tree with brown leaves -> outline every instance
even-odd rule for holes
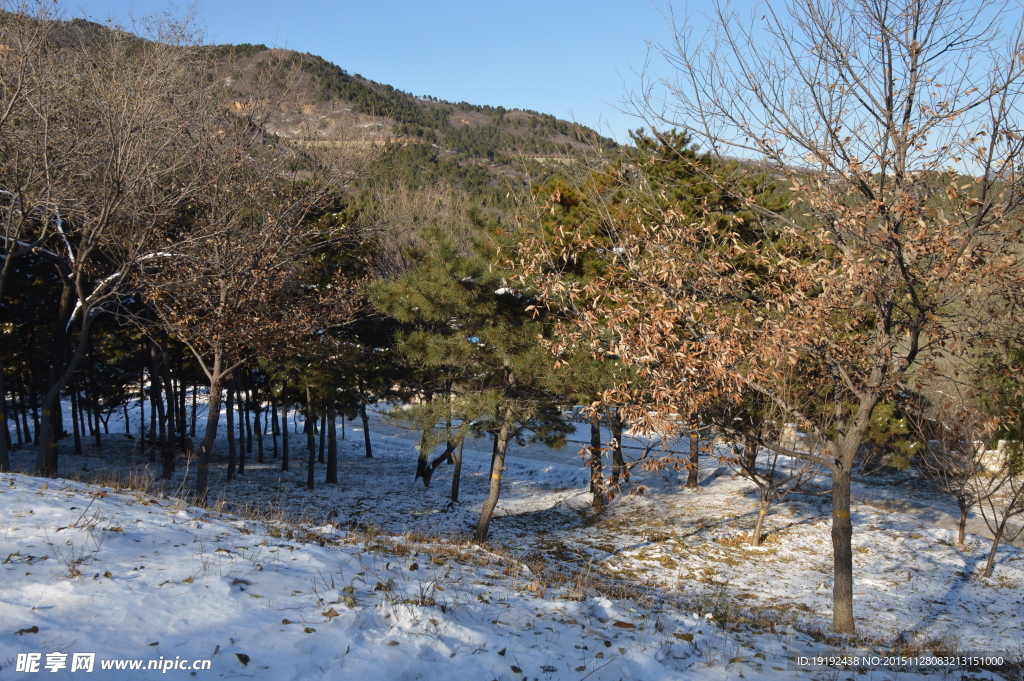
[[[832,476],[833,631],[854,633],[851,476],[877,404],[936,374],[955,371],[992,340],[991,320],[1018,314],[1022,283],[1020,203],[1024,195],[1024,140],[1017,115],[1024,74],[1020,17],[990,3],[978,8],[927,0],[829,3],[805,0],[745,22],[726,5],[712,8],[710,35],[696,39],[683,27],[663,53],[674,74],[642,91],[637,104],[652,120],[681,128],[711,154],[698,158],[688,146],[674,145],[679,163],[713,186],[712,200],[697,208],[658,201],[642,172],[622,173],[623,193],[634,207],[607,225],[616,238],[607,274],[584,285],[561,278],[554,263],[594,247],[568,233],[557,241],[533,245],[526,270],[550,298],[574,303],[576,342],[615,331],[615,352],[638,369],[639,379],[609,392],[612,399],[664,412],[694,413],[714,399],[738,400],[753,390],[821,444],[821,453],[796,451],[768,442],[775,451],[824,466]],[[786,185],[793,199],[784,210],[765,201],[766,186]],[[717,197],[728,197],[740,210],[721,211]]]

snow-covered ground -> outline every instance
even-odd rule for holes
[[[841,652],[843,642],[830,638],[831,552],[826,498],[798,495],[773,508],[767,521],[768,543],[756,549],[746,545],[757,510],[753,486],[710,457],[702,468],[700,492],[683,491],[684,472],[644,473],[599,516],[590,512],[585,473],[570,449],[550,454],[529,446],[510,459],[489,545],[479,547],[467,540],[485,494],[489,453],[484,439],[467,448],[460,505],[447,505],[451,466],[439,467],[429,490],[413,480],[415,437],[376,423],[374,459],[362,457],[362,432],[351,428],[341,445],[338,486],[321,485],[324,467],[317,465],[317,490],[306,491],[304,438],[292,440],[292,470],[282,474],[277,461],[248,466],[245,477],[214,486],[215,511],[189,507],[175,495],[191,483],[184,470],[167,486],[138,491],[4,473],[0,480],[0,678],[81,677],[89,672],[71,670],[75,653],[95,653],[94,678],[425,679],[619,679],[856,678],[991,678],[988,670],[899,672],[884,663],[846,674],[794,665],[795,654]],[[913,517],[858,503],[854,509],[855,609],[859,637],[850,648],[1024,657],[1024,550],[1001,546],[993,578],[980,578],[989,541],[973,536],[960,548],[952,531],[927,525]],[[126,438],[114,434],[99,452],[87,444],[83,457],[62,453],[62,470],[101,472],[147,464]],[[103,662],[156,660],[161,670],[102,670]],[[39,672],[18,671],[19,654],[39,654]],[[64,668],[47,671],[48,654],[66,655]],[[181,661],[209,663],[210,669],[182,670]],[[14,463],[28,467],[32,452],[19,451]]]

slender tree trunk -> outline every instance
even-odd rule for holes
[[[260,395],[258,387],[254,388],[253,405],[254,412],[253,421],[257,446],[257,460],[259,464],[265,464],[264,445],[264,428],[262,414],[262,396]]]
[[[211,382],[208,401],[208,413],[204,435],[200,448],[196,479],[196,504],[202,506],[207,503],[209,487],[209,468],[212,458],[212,451],[216,438],[221,406],[221,394],[220,359],[215,357],[213,374],[214,378]]]
[[[418,449],[418,454],[416,474],[414,480],[423,479],[425,487],[429,487],[429,476],[431,472],[429,470],[429,461],[430,451],[428,450],[427,443],[430,439],[435,423],[429,424],[429,430],[425,427],[421,434],[421,440]],[[425,401],[429,403],[433,401],[433,394],[428,391],[425,395]]]
[[[99,414],[100,407],[98,390],[95,379],[94,366],[95,368],[94,349],[91,337],[88,342],[87,383],[90,396],[90,410],[94,423],[90,424],[95,441],[95,447],[99,450],[102,446],[102,439]]]
[[[959,503],[960,516],[958,530],[958,539],[957,541],[958,545],[963,546],[965,542],[965,533],[968,516],[970,509],[970,505]]]
[[[86,394],[76,394],[80,392],[76,389],[75,391],[77,400],[77,410],[72,409],[72,419],[78,424],[80,433],[83,439],[89,431],[90,423],[87,416],[85,404],[88,400]]]
[[[247,460],[247,449],[245,445],[245,438],[240,437],[238,443],[238,450],[239,454],[237,475],[241,476],[245,474],[245,468]],[[240,403],[243,399],[241,391],[238,396]],[[240,430],[242,426],[242,419],[240,415]]]
[[[993,538],[990,550],[984,571],[982,576],[987,578],[992,577],[997,550],[1004,534],[1006,523],[1005,517],[1003,522],[999,524]]]
[[[446,439],[446,450],[450,453],[447,460],[448,464],[454,464],[454,453],[455,445],[452,440],[452,422],[451,399],[451,386],[449,385],[446,391],[446,397],[447,407],[445,427]]]
[[[32,412],[32,423],[33,445],[38,447],[40,438],[41,418],[37,387],[35,384],[35,379],[34,379],[29,391],[31,414]]]
[[[76,388],[69,391],[70,396],[73,433],[74,451],[75,455],[82,455],[82,451],[81,430],[78,416],[79,408],[78,390]]]
[[[767,515],[770,502],[762,495],[762,497],[751,541],[752,546],[761,547],[763,543],[763,526]]]
[[[244,378],[239,378],[236,384],[238,386],[237,395],[238,419],[238,446],[239,458],[238,475],[244,475],[245,464],[247,451],[246,427],[245,426],[246,419]]]
[[[429,488],[430,479],[429,478],[430,473],[429,468],[429,458],[430,452],[427,447],[428,437],[432,430],[432,426],[429,432],[425,427],[421,432],[421,439],[418,448],[417,468],[414,480],[422,479],[425,487]]]
[[[288,471],[289,467],[288,424],[288,411],[287,388],[286,382],[282,387],[281,402],[281,424],[282,446],[282,471]]]
[[[173,470],[173,457],[168,442],[168,435],[165,420],[164,383],[164,373],[159,365],[160,360],[156,341],[151,339],[149,345],[149,355],[151,382],[151,402],[156,412],[156,418],[153,422],[158,431],[158,438],[162,467],[162,479],[169,479]]]
[[[253,452],[253,433],[251,415],[252,417],[252,398],[251,377],[247,375],[244,395],[244,416],[245,430],[246,452],[250,454]]]
[[[590,491],[592,492],[592,505],[596,512],[603,510],[605,498],[602,453],[603,446],[600,427],[601,419],[599,412],[595,411],[589,416],[590,428],[590,459],[589,463],[591,471]]]
[[[480,518],[475,535],[476,542],[482,542],[487,539],[490,522],[499,499],[501,486],[501,480],[504,469],[504,460],[510,433],[512,413],[511,408],[507,408],[496,441],[496,445],[493,452],[490,474],[490,484],[488,496],[482,508]]]
[[[454,466],[451,493],[451,503],[458,503],[459,499],[461,470],[463,458],[463,449],[465,441],[465,435],[459,441],[457,450],[454,456]]]
[[[346,422],[347,418],[343,413],[340,420],[341,422],[341,440],[346,440]]]
[[[612,489],[617,493],[623,483],[628,481],[629,473],[626,467],[622,449],[622,437],[623,425],[621,415],[617,408],[611,407],[606,410],[606,415],[612,435],[612,457],[613,461],[611,479]]]
[[[307,477],[307,489],[313,490],[315,485],[316,442],[314,431],[316,418],[313,408],[311,389],[308,383],[306,385],[306,409],[304,427],[307,439],[308,456]]]
[[[337,467],[338,459],[336,423],[337,418],[335,393],[332,388],[327,398],[326,410],[327,412],[327,418],[326,429],[328,442],[327,451],[325,484],[337,484],[338,480],[337,475]]]
[[[178,351],[177,371],[178,377],[179,409],[179,447],[183,452],[186,448],[186,441],[188,437],[187,404],[187,384],[185,379],[184,358],[183,350],[179,346]]]
[[[326,408],[321,417],[319,440],[319,446],[318,459],[319,463],[324,464],[326,463],[325,452],[326,454],[327,422],[327,417]]]
[[[189,431],[189,435],[192,439],[196,437],[197,406],[197,400],[198,384],[193,384],[192,395],[192,402],[191,419]]]
[[[372,458],[372,452],[368,418],[365,401],[360,400],[360,415],[363,427],[365,451],[365,458]]]
[[[699,423],[697,414],[691,414],[690,419],[689,456],[687,468],[688,472],[686,488],[692,490],[698,490],[699,442]]]
[[[277,406],[277,402],[274,393],[272,383],[269,387],[271,421],[272,449],[272,458],[277,459],[279,454],[278,449],[278,441],[279,431]]]
[[[18,395],[21,418],[21,438],[19,442],[19,446],[31,445],[33,435],[30,427],[29,414],[29,410],[27,394],[27,389],[24,385],[20,385],[18,391]]]
[[[154,386],[158,384],[158,377],[151,375],[150,399],[150,440],[152,444],[149,451],[149,461],[154,463],[159,439],[159,431],[162,424],[161,422],[158,427],[156,403],[159,398],[159,394],[154,390]]]
[[[12,388],[11,392],[12,404],[12,410],[14,419],[17,442],[16,448],[20,448],[23,444],[27,436],[27,431],[23,436],[22,427],[22,420],[24,418],[27,427],[27,419],[23,401],[19,400],[18,392]],[[20,410],[22,419],[19,418],[19,411],[18,406],[20,401]]]
[[[139,402],[140,424],[140,435],[139,444],[141,449],[140,453],[145,456],[147,439],[146,428],[145,405],[145,370],[143,367],[140,372]],[[145,341],[142,349],[145,350]]]
[[[165,466],[165,475],[169,478],[175,467],[175,454],[178,414],[178,402],[174,379],[168,354],[168,340],[165,334],[161,333],[159,341],[154,341],[156,353],[156,366],[161,378],[162,390],[161,400],[164,406],[164,414],[160,417],[161,429],[161,448],[162,460]]]
[[[30,389],[23,383],[19,393],[24,435],[24,445],[34,441],[34,434],[29,425],[29,417],[30,408],[27,395]],[[38,428],[38,424],[33,414],[33,422]]]
[[[0,422],[3,426],[3,430],[0,433],[0,472],[6,472],[10,470],[9,447],[11,441],[10,432],[7,420],[8,416],[7,411],[7,394],[3,369],[2,358],[0,358]],[[15,420],[17,423],[17,417],[15,414]]]
[[[35,327],[33,323],[31,328],[28,349],[28,358],[27,367],[29,380],[25,387],[28,394],[29,402],[29,408],[32,414],[32,440],[33,446],[38,446],[39,442],[39,430],[40,422],[38,406],[38,380],[36,370],[35,351]],[[23,393],[22,405],[25,405],[25,394]],[[26,424],[26,441],[29,429]]]
[[[229,483],[235,478],[237,458],[235,434],[234,429],[234,381],[229,381],[227,387],[227,393],[225,406],[226,424],[228,448],[228,463],[226,479]]]

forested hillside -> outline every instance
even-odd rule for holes
[[[445,574],[428,587],[410,577],[397,601],[398,575],[480,559],[468,573],[530,592],[515,607],[566,600],[589,605],[551,611],[565,632],[593,619],[621,630],[559,651],[558,663],[529,658],[545,675],[633,669],[630,659],[695,661],[694,635],[718,627],[753,652],[782,629],[808,645],[867,645],[904,653],[964,652],[947,628],[970,627],[970,646],[983,637],[982,609],[1001,643],[1012,639],[1010,598],[992,590],[1018,588],[1020,553],[1006,547],[1024,532],[1024,123],[1020,119],[1024,37],[1005,39],[999,22],[969,24],[958,6],[846,0],[855,22],[793,4],[791,21],[767,13],[765,42],[739,40],[729,13],[714,18],[715,46],[676,41],[664,101],[641,101],[655,127],[637,130],[623,148],[589,130],[540,113],[415,97],[306,54],[254,45],[197,45],[186,23],[160,18],[144,37],[81,20],[57,21],[48,5],[0,13],[0,468],[0,494],[20,520],[26,495],[44,496],[52,519],[62,495],[22,475],[106,483],[164,499],[190,524],[227,510],[255,519],[270,537],[316,542],[326,553],[346,542],[353,571],[370,554],[385,558],[379,573],[319,574],[311,600],[328,624],[346,609],[415,607],[436,628],[465,604]],[[51,527],[41,520],[24,533],[5,529],[11,560],[33,566]],[[82,514],[51,529],[81,538],[126,529]],[[72,581],[91,558],[80,545],[57,550]],[[986,68],[962,69],[950,41],[985,56]],[[523,673],[510,643],[484,665]],[[610,601],[644,603],[634,622]],[[884,520],[897,507],[926,520]],[[132,519],[120,500],[100,506]],[[374,543],[383,530],[409,539]],[[647,618],[659,650],[647,652]]]
[[[263,95],[279,100],[278,108],[267,129],[285,138],[303,139],[310,142],[350,144],[372,142],[385,148],[368,175],[376,182],[422,187],[443,182],[467,192],[475,201],[505,206],[510,181],[519,190],[528,177],[545,178],[561,165],[584,156],[616,153],[619,145],[586,127],[537,112],[463,102],[454,103],[427,96],[421,97],[363,78],[317,56],[258,45],[225,45],[207,48],[212,73],[226,84],[226,94],[239,104],[254,96],[256,86]]]

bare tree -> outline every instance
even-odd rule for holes
[[[20,225],[21,235],[5,234],[6,247],[31,245],[30,254],[52,264],[63,287],[54,316],[57,330],[50,347],[49,367],[41,413],[36,471],[45,475],[57,475],[57,442],[61,423],[59,397],[84,354],[94,315],[116,303],[125,291],[132,271],[139,263],[162,258],[167,218],[188,192],[177,174],[191,154],[188,130],[198,74],[186,65],[191,53],[180,45],[189,38],[180,25],[154,24],[154,40],[144,40],[121,31],[88,25],[60,24],[50,30],[32,66],[33,87],[24,90],[25,106],[19,121],[19,148],[15,154],[14,175],[4,180],[18,186],[7,213]],[[32,26],[49,24],[50,16],[21,18]]]
[[[1010,523],[1016,518],[1024,516],[1024,454],[1019,441],[1007,448],[993,465],[971,478],[972,492],[978,500],[979,510],[989,530],[994,536],[983,574],[984,578],[992,576],[998,545],[1003,541],[1011,542],[1024,533],[1024,522],[1015,527]]]
[[[959,512],[958,535],[957,542],[961,545],[965,543],[966,526],[970,511],[979,503],[978,490],[974,479],[985,471],[984,448],[980,441],[988,435],[984,423],[975,410],[964,408],[962,401],[957,400],[957,408],[951,402],[927,411],[915,419],[915,430],[926,444],[914,463],[918,469],[941,493],[956,502]]]
[[[11,121],[32,118],[32,100],[37,99],[40,90],[46,89],[50,95],[59,94],[66,79],[58,78],[54,60],[47,58],[45,47],[54,26],[53,6],[41,3],[32,5],[3,2],[0,6],[0,44],[3,48],[3,57],[0,61],[0,156],[6,160],[0,166],[0,302],[3,298],[5,284],[17,258],[30,254],[46,242],[50,222],[46,207],[37,205],[33,189],[38,186],[42,162],[33,149],[38,143],[38,127],[19,125],[17,131]],[[0,434],[0,471],[9,471],[6,430]],[[0,396],[6,396],[3,362],[0,358]],[[5,398],[0,398],[0,422],[6,426]]]
[[[753,546],[762,546],[765,536],[763,527],[771,506],[782,501],[792,493],[801,490],[817,476],[823,473],[822,467],[803,455],[820,456],[819,444],[808,438],[800,442],[800,434],[789,424],[779,421],[785,414],[757,393],[749,393],[740,405],[726,405],[733,407],[717,417],[721,432],[732,444],[732,454],[723,458],[724,462],[755,484],[758,491],[758,512],[750,542]]]
[[[201,502],[207,498],[209,466],[219,421],[222,387],[233,371],[259,354],[273,356],[304,335],[352,315],[355,299],[347,285],[316,287],[301,278],[301,259],[332,238],[332,232],[313,223],[313,216],[326,209],[337,191],[366,161],[365,155],[323,147],[277,145],[265,128],[280,99],[287,99],[289,89],[273,91],[265,79],[252,84],[250,98],[232,111],[220,111],[199,121],[191,133],[204,141],[202,151],[192,160],[197,187],[179,234],[174,256],[142,272],[141,284],[162,325],[175,334],[194,353],[210,385],[206,430],[200,446],[195,493]]]

